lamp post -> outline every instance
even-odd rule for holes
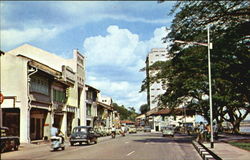
[[[192,44],[196,45],[207,46],[208,48],[208,69],[209,85],[209,98],[210,114],[210,118],[211,134],[211,138],[210,140],[211,144],[211,148],[214,148],[214,144],[213,131],[213,114],[212,99],[212,95],[211,78],[211,72],[210,55],[210,49],[212,49],[212,43],[210,43],[210,37],[209,24],[207,27],[207,34],[208,42],[206,43],[190,42],[178,40],[173,41],[176,43],[179,43]]]

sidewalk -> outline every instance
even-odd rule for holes
[[[219,157],[224,160],[249,160],[250,156],[250,152],[239,148],[231,145],[227,143],[221,142],[215,142],[214,144],[214,148],[211,148],[210,143],[203,143],[205,147],[211,151]]]
[[[238,136],[225,134],[221,134],[219,140],[216,140],[214,143],[214,148],[211,148],[211,146],[210,142],[204,142],[203,144],[199,144],[195,141],[193,141],[193,145],[194,145],[196,149],[204,160],[221,160],[219,159],[226,160],[249,160],[250,154],[250,152],[231,145],[227,143],[227,142],[231,140],[248,139],[250,138],[249,136]]]

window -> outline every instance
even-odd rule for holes
[[[33,92],[41,93],[47,95],[49,95],[49,83],[47,79],[44,79],[40,77],[32,77],[31,80],[30,87],[30,91]]]
[[[89,104],[87,104],[86,109],[87,115],[90,116],[91,116],[91,105]]]
[[[92,100],[93,99],[93,95],[92,92],[88,91],[87,92],[87,100]]]
[[[64,103],[66,99],[65,97],[65,93],[62,91],[55,89],[53,89],[53,101],[58,102]]]

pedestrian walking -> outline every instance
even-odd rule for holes
[[[217,141],[218,138],[218,127],[217,123],[213,123],[213,127],[214,137]]]
[[[211,125],[209,124],[207,124],[204,132],[205,141],[209,141],[211,136]]]
[[[200,125],[198,127],[198,131],[199,129],[198,134],[197,141],[201,143],[204,141],[204,132],[205,128],[203,122],[200,122]]]

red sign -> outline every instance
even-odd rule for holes
[[[0,93],[0,104],[2,104],[4,100],[4,97],[2,93]]]

